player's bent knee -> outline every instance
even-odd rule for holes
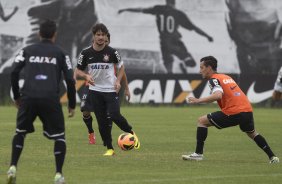
[[[86,111],[83,111],[83,118],[87,118],[86,119],[90,117],[91,116],[90,112]]]
[[[253,139],[258,135],[260,134],[254,130],[253,131],[247,132],[245,133],[252,139]]]
[[[27,133],[25,132],[16,132],[15,136],[23,136],[21,137],[25,138]]]
[[[282,95],[282,93],[278,91],[274,91],[272,97],[273,100],[280,100]]]
[[[59,137],[61,138],[55,138],[54,141],[57,142],[64,142],[65,143],[66,142],[64,137]]]
[[[206,127],[210,125],[208,118],[206,116],[202,116],[198,118],[197,126],[198,125],[200,127]]]

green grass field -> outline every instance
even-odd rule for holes
[[[218,109],[214,107],[199,106],[194,107],[189,106],[185,107],[122,107],[122,113],[128,120],[134,128],[141,142],[141,150],[122,151],[114,144],[116,153],[115,157],[105,157],[101,155],[107,150],[102,145],[100,135],[97,133],[97,145],[88,145],[86,128],[81,119],[81,115],[77,107],[76,116],[72,119],[66,118],[67,153],[64,168],[64,174],[68,184],[188,184],[200,184],[204,183],[215,184],[236,184],[240,183],[253,184],[280,184],[282,180],[282,163],[274,165],[269,164],[267,156],[237,127],[220,130],[210,127],[205,148],[205,160],[200,162],[182,161],[181,155],[193,152],[195,147],[196,123],[199,116]],[[24,149],[18,166],[17,179],[17,184],[29,184],[33,183],[52,184],[55,170],[53,152],[53,142],[46,139],[42,134],[41,123],[37,120],[35,124],[36,132],[27,136]],[[273,109],[255,108],[254,112],[256,129],[266,138],[276,155],[282,158],[281,131],[282,133],[281,109]],[[15,128],[16,108],[0,106],[0,183],[6,183],[6,172],[9,166],[11,142]],[[113,133],[114,143],[121,132],[117,126],[113,126]],[[94,120],[95,131],[98,125]]]

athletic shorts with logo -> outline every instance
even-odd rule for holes
[[[207,115],[208,118],[210,123],[214,125],[216,128],[221,129],[239,125],[241,131],[246,132],[250,132],[254,131],[254,123],[253,112],[242,112],[237,114],[231,115],[226,115],[221,111],[216,111],[218,112],[214,112]]]
[[[85,86],[83,89],[81,101],[80,108],[81,112],[85,112],[85,111],[89,112],[93,112],[94,110],[92,105],[90,101],[87,102],[87,99],[89,90],[89,86]]]
[[[50,97],[51,98],[24,98],[24,96],[21,100],[21,104],[17,116],[17,124],[16,133],[31,133],[35,131],[33,124],[36,118],[39,117],[42,122],[43,126],[43,133],[47,138],[52,139],[65,138],[65,129],[64,118],[61,104],[60,103],[59,98],[55,99]]]

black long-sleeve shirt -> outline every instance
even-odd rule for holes
[[[28,46],[22,49],[16,57],[14,61],[13,69],[11,75],[11,80],[12,90],[14,95],[14,99],[17,100],[20,96],[32,98],[50,98],[59,97],[59,89],[62,73],[64,74],[64,78],[66,82],[67,86],[67,90],[69,103],[69,108],[75,108],[76,102],[76,97],[75,82],[73,78],[73,70],[71,62],[69,56],[65,54],[65,52],[54,44],[49,40],[42,40],[41,42]],[[19,89],[19,76],[20,72],[24,67],[24,83],[23,87],[21,91]]]

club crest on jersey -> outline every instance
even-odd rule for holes
[[[104,55],[103,61],[105,62],[109,62],[110,56],[106,54],[107,55]]]

